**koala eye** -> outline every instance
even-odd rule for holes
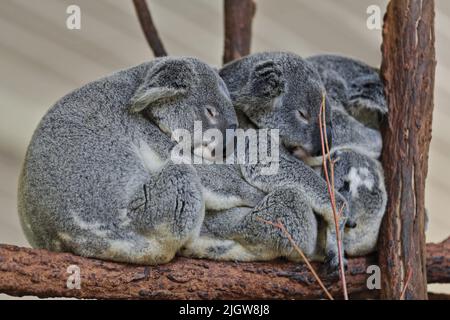
[[[309,120],[310,118],[308,114],[302,110],[297,110],[296,109],[295,114],[298,120],[307,124],[309,123]]]
[[[208,106],[205,107],[205,114],[210,118],[216,118],[218,115],[218,111],[213,107],[208,105]]]

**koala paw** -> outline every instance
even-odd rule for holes
[[[252,95],[265,98],[275,98],[284,93],[285,81],[283,77],[281,68],[278,64],[273,61],[269,60],[270,61],[265,61],[256,65],[251,76],[251,90]]]

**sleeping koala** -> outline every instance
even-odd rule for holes
[[[279,148],[279,170],[274,174],[262,175],[263,163],[253,165],[247,164],[240,167],[244,179],[251,185],[264,192],[265,197],[254,206],[237,204],[233,208],[207,212],[201,237],[184,248],[181,253],[183,255],[224,260],[239,260],[243,261],[266,260],[283,257],[293,260],[300,260],[299,256],[283,233],[262,220],[276,222],[279,218],[307,256],[319,259],[325,258],[331,267],[335,268],[338,263],[336,236],[333,215],[325,181],[313,170],[291,154],[294,150],[306,157],[319,154],[321,149],[319,125],[317,120],[322,102],[324,88],[316,71],[307,63],[296,55],[289,53],[257,53],[227,64],[220,70],[220,74],[226,83],[238,115],[240,128],[279,129],[281,141]],[[326,234],[327,244],[324,253],[317,254],[317,222],[316,215],[321,216],[327,225]],[[342,207],[346,202],[345,197],[336,193],[337,206]],[[331,124],[330,109],[327,103],[326,112],[327,125]],[[345,209],[340,227],[342,231],[348,209]]]
[[[27,152],[19,183],[18,209],[23,228],[32,246],[57,251],[68,251],[84,256],[132,263],[153,264],[169,262],[182,245],[199,234],[204,215],[204,205],[201,183],[193,166],[186,164],[174,164],[168,156],[175,143],[170,136],[175,129],[183,129],[193,133],[195,121],[202,121],[204,131],[214,127],[222,132],[237,125],[237,119],[223,81],[213,69],[195,58],[160,58],[116,73],[83,86],[59,100],[42,119],[33,136]],[[192,149],[212,149],[209,141],[199,141]]]
[[[331,150],[331,158],[335,161],[335,187],[348,201],[350,208],[350,215],[347,224],[354,228],[346,228],[344,235],[344,248],[347,255],[353,256],[365,255],[375,250],[380,226],[385,212],[387,197],[382,166],[378,160],[380,156],[382,147],[382,138],[379,130],[380,120],[387,112],[387,106],[384,96],[382,84],[377,71],[361,62],[338,56],[327,55],[307,58],[320,73],[332,105],[333,119],[332,133],[333,139],[333,146]],[[321,169],[322,156],[312,160],[308,163]]]

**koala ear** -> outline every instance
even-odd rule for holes
[[[130,110],[133,112],[139,112],[152,105],[168,99],[175,99],[186,94],[193,85],[195,85],[197,79],[193,64],[186,59],[164,59],[151,68],[145,75],[142,83],[138,88],[130,101]]]
[[[378,73],[375,72],[370,74],[364,75],[356,78],[349,84],[348,101],[348,106],[352,109],[365,109],[368,111],[382,115],[387,114],[388,109],[384,93],[383,85]]]

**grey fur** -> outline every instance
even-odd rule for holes
[[[360,61],[353,59],[336,55],[318,55],[305,59],[317,69],[326,88],[329,99],[331,104],[344,107],[348,113],[367,126],[378,128],[380,120],[380,115],[385,115],[388,111],[385,99],[383,86],[379,76],[378,70]]]
[[[296,55],[289,53],[262,53],[249,56],[224,66],[219,72],[228,87],[237,112],[241,128],[279,129],[281,136],[280,160],[278,173],[274,175],[261,175],[262,164],[241,166],[242,176],[251,185],[264,192],[265,198],[255,206],[237,206],[217,212],[207,212],[203,236],[192,243],[182,251],[183,255],[202,257],[225,260],[266,260],[278,257],[285,257],[295,260],[300,259],[281,231],[261,221],[258,217],[274,222],[280,219],[305,253],[314,258],[323,259],[324,253],[318,254],[316,249],[318,228],[314,213],[323,218],[327,226],[327,235],[328,241],[324,252],[333,268],[337,266],[337,249],[333,216],[325,182],[317,173],[291,154],[291,150],[300,149],[305,156],[317,154],[320,150],[320,135],[317,121],[324,91],[319,75],[310,65]],[[337,193],[337,201],[339,208],[346,202],[345,198]],[[332,122],[328,103],[326,111],[328,125]],[[306,119],[302,119],[297,111],[301,112]],[[341,231],[346,220],[342,219]]]
[[[174,144],[169,135],[176,129],[186,129],[192,133],[195,120],[203,121],[203,129],[216,128],[222,131],[237,124],[237,119],[223,81],[213,69],[195,58],[161,58],[111,75],[83,86],[59,100],[42,119],[31,140],[20,179],[18,202],[20,218],[27,237],[33,246],[58,251],[69,251],[85,256],[134,263],[154,264],[168,262],[184,244],[199,234],[204,212],[204,205],[201,182],[194,167],[190,165],[174,165],[168,157]],[[217,113],[212,117],[208,105]]]

